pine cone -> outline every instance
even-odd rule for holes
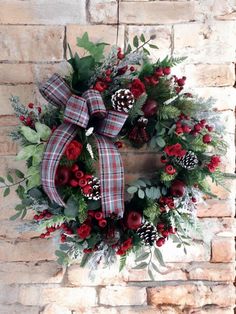
[[[117,91],[113,94],[111,99],[113,108],[117,111],[122,112],[128,113],[128,112],[132,107],[134,103],[134,97],[130,90],[126,89],[121,89]]]
[[[87,194],[84,190],[83,192],[84,196],[85,196],[90,200],[99,200],[101,198],[100,189],[100,181],[97,177],[93,176],[92,178],[88,180],[88,187],[89,185],[92,189]]]
[[[199,161],[195,153],[191,151],[189,151],[184,155],[186,156],[176,158],[176,163],[182,167],[188,170],[192,170],[198,165]]]
[[[151,223],[147,221],[146,221],[137,229],[137,233],[139,236],[143,241],[146,246],[152,246],[157,238],[157,231],[154,225]]]

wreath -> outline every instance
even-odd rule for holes
[[[221,156],[227,152],[218,113],[211,109],[213,104],[212,99],[204,100],[184,91],[186,77],[177,77],[171,73],[171,68],[185,59],[168,57],[163,60],[151,61],[148,50],[158,48],[150,42],[155,36],[147,40],[143,35],[134,38],[124,51],[117,47],[112,47],[106,57],[104,55],[105,43],[92,43],[86,32],[81,38],[77,38],[77,45],[87,52],[83,57],[72,53],[70,47],[70,70],[65,77],[55,74],[44,84],[40,86],[40,92],[49,104],[38,107],[32,103],[27,106],[22,105],[18,97],[11,97],[11,103],[21,124],[10,133],[13,140],[18,141],[22,147],[15,160],[26,160],[27,171],[23,172],[19,170],[10,170],[6,178],[0,178],[5,197],[9,195],[11,187],[17,186],[16,191],[21,201],[16,207],[16,214],[10,219],[24,218],[29,209],[34,213],[32,225],[40,230],[40,238],[56,237],[59,243],[56,252],[58,263],[67,265],[79,259],[81,267],[88,263],[92,270],[103,260],[104,266],[113,263],[120,255],[120,270],[125,266],[127,257],[131,252],[135,253],[135,268],[148,268],[149,275],[158,270],[155,259],[164,264],[160,248],[171,238],[180,247],[186,247],[191,236],[191,227],[196,227],[196,205],[204,200],[207,195],[213,196],[208,179],[218,184],[222,184],[225,174],[220,171]],[[139,179],[127,187],[124,183],[124,171],[119,150],[130,145],[138,150],[144,145],[156,151],[156,157],[162,163],[162,167],[154,169],[151,177]],[[128,189],[124,201],[124,187]]]

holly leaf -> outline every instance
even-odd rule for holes
[[[35,127],[37,131],[37,132],[42,140],[47,141],[49,138],[51,134],[51,129],[46,125],[39,122],[37,122],[35,123]]]
[[[39,143],[40,141],[40,135],[34,130],[29,127],[25,126],[21,126],[21,132],[24,137],[31,143]]]

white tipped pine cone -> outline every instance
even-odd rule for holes
[[[142,240],[146,246],[152,246],[157,238],[157,231],[155,226],[151,223],[147,221],[146,221],[137,229],[137,233]]]
[[[134,103],[134,97],[132,93],[131,93],[129,89],[120,89],[115,92],[115,94],[113,94],[111,99],[113,108],[117,111],[122,112],[128,113],[129,111],[132,107]]]
[[[88,185],[91,186],[92,190],[87,193],[86,194],[83,190],[84,197],[85,196],[90,200],[99,200],[101,198],[100,187],[100,181],[97,177],[93,176],[92,178],[88,180]]]
[[[182,167],[188,170],[192,170],[198,165],[199,161],[195,153],[191,151],[189,151],[182,157],[180,157],[176,158],[176,163]]]

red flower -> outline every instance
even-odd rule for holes
[[[211,163],[210,162],[207,166],[208,170],[212,173],[215,172],[216,168],[216,166]]]
[[[100,92],[104,92],[107,88],[107,84],[106,83],[101,81],[97,81],[94,87],[94,89]]]
[[[85,239],[90,235],[91,231],[91,227],[85,224],[82,224],[77,230],[77,232],[80,238]]]
[[[164,152],[169,156],[182,157],[186,154],[186,150],[182,149],[182,148],[181,144],[177,143],[173,145],[167,146],[164,148]]]
[[[126,251],[132,247],[132,238],[128,238],[124,243],[123,241],[122,248],[122,249]]]
[[[174,175],[176,173],[176,169],[171,165],[166,165],[165,168],[165,172],[170,175]]]
[[[131,85],[130,91],[131,91],[134,96],[135,99],[139,98],[145,91],[145,87],[143,83],[139,80],[141,79],[134,79]]]
[[[211,157],[211,163],[216,167],[218,167],[221,161],[221,158],[218,156],[215,155]]]
[[[69,169],[65,166],[60,166],[57,168],[55,181],[56,185],[66,185],[68,182],[70,178],[70,173]]]
[[[76,160],[78,158],[82,151],[83,146],[82,145],[82,144],[75,140],[73,140],[67,147],[65,153],[66,156],[68,160]]]

